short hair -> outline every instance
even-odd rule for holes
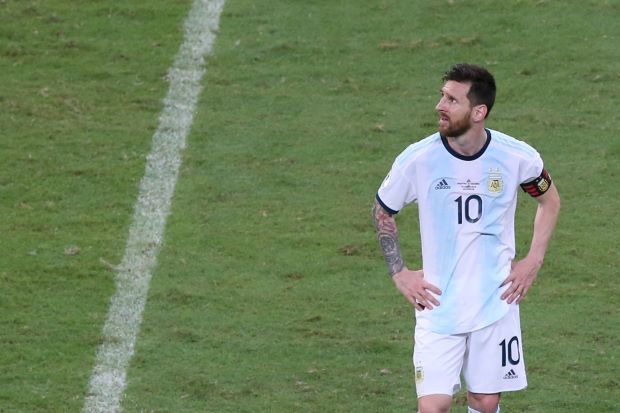
[[[480,66],[464,63],[459,63],[451,67],[443,76],[443,81],[470,82],[471,86],[467,96],[473,106],[483,104],[487,106],[487,112],[486,117],[490,113],[495,101],[496,91],[496,85],[493,75],[486,69]]]

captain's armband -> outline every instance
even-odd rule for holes
[[[551,187],[552,180],[548,172],[544,168],[540,175],[540,176],[531,181],[524,183],[520,185],[523,190],[533,197],[537,197],[542,195]]]

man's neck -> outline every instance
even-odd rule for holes
[[[484,146],[488,138],[484,126],[479,128],[472,128],[464,134],[458,137],[447,137],[448,143],[453,150],[458,153],[465,156],[472,156],[478,153]]]

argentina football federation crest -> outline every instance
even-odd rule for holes
[[[424,380],[424,371],[422,366],[416,366],[415,369],[415,380],[416,384],[421,384]]]
[[[489,172],[488,185],[488,190],[491,194],[500,195],[503,190],[503,182],[502,175],[499,170],[499,168],[491,168]]]

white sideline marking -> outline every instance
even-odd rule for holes
[[[147,296],[151,275],[163,238],[164,230],[181,163],[181,156],[193,119],[193,114],[201,89],[201,80],[205,70],[205,56],[211,53],[225,0],[195,0],[185,22],[184,41],[168,74],[170,85],[159,121],[159,126],[153,137],[151,152],[147,158],[145,173],[142,179],[123,259],[116,272],[116,292],[112,298],[107,320],[103,328],[102,342],[97,353],[96,360],[83,410],[86,413],[103,412],[108,413],[121,411],[121,402],[126,384],[126,370],[133,354]]]

